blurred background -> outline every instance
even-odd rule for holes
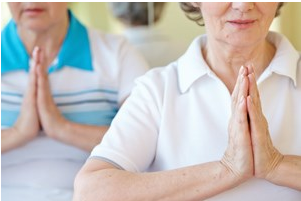
[[[199,26],[187,19],[181,10],[178,3],[174,2],[168,2],[165,6],[161,20],[156,24],[157,28],[161,30],[172,38],[188,45],[193,39],[196,36],[204,33],[204,28]],[[85,25],[111,33],[122,33],[124,28],[112,15],[106,2],[73,2],[68,5],[74,13]],[[288,2],[283,7],[280,16],[275,19],[272,25],[271,30],[277,31],[287,36],[288,38],[293,44],[297,50],[301,51],[301,2]],[[6,3],[1,2],[1,30],[10,19],[10,13]]]

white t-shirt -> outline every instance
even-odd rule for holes
[[[127,100],[113,121],[101,144],[95,147],[90,157],[97,158],[110,162],[123,169],[135,172],[147,172],[168,170],[220,160],[226,150],[228,138],[228,124],[231,114],[231,96],[228,90],[221,80],[213,73],[203,59],[200,47],[204,45],[207,39],[205,35],[196,38],[187,51],[180,59],[164,68],[153,69],[139,80],[131,95]],[[286,38],[276,33],[270,32],[267,38],[278,48],[275,56],[257,82],[260,92],[263,111],[267,119],[272,140],[275,147],[283,154],[301,155],[301,125],[300,120],[301,116],[301,71],[300,54],[294,49]],[[284,200],[297,201],[301,200],[301,192],[285,187],[275,185],[264,180],[256,179],[251,179],[235,188],[214,197],[208,200],[265,200]],[[254,193],[259,196],[254,197]]]
[[[77,123],[91,125],[109,125],[125,99],[129,95],[134,84],[134,79],[149,70],[147,64],[140,54],[122,37],[86,29],[70,14],[70,24],[67,36],[57,57],[50,67],[49,80],[53,98],[59,109],[66,119]],[[23,146],[2,154],[1,169],[2,199],[11,201],[18,200],[43,201],[50,200],[70,200],[73,192],[73,184],[75,176],[90,154],[80,149],[49,138],[41,131],[37,138]],[[1,68],[1,92],[2,96],[1,103],[1,129],[11,127],[17,118],[28,82],[28,55],[24,52],[24,48],[18,37],[13,20],[3,32],[1,49],[8,54],[2,55]],[[24,54],[11,55],[23,51]],[[20,61],[15,64],[15,60]],[[69,196],[69,199],[64,196]]]

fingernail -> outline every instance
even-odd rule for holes
[[[239,74],[243,74],[244,72],[244,66],[242,65],[239,72],[241,73]]]
[[[38,50],[39,52],[39,47],[37,46],[35,46],[33,50],[33,54],[32,52],[34,58],[36,58],[37,54]]]
[[[33,50],[33,53],[36,53],[39,49],[38,45],[37,47],[36,45]]]

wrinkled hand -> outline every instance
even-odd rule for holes
[[[40,119],[44,132],[50,137],[57,139],[61,137],[60,134],[61,134],[66,121],[66,120],[62,115],[58,109],[53,99],[49,83],[47,71],[47,65],[44,58],[44,54],[43,51],[40,51],[38,57],[39,57],[40,65],[38,66],[37,73],[37,90],[38,94],[37,99],[38,111],[40,118]]]
[[[254,156],[254,176],[258,178],[262,178],[267,179],[273,172],[283,159],[283,155],[274,147],[269,133],[268,127],[268,123],[262,111],[261,105],[260,98],[257,86],[256,81],[252,67],[248,68],[249,73],[248,77],[249,83],[249,95],[247,98],[247,106],[250,122],[250,130],[252,143],[252,147]]]
[[[23,102],[21,106],[20,114],[13,128],[18,136],[18,139],[20,143],[21,144],[25,143],[33,139],[38,135],[40,127],[39,117],[38,114],[36,96],[37,98],[37,79],[36,70],[38,66],[38,62],[35,62],[38,54],[38,48],[35,48],[33,52],[33,63],[30,68],[28,86],[26,92],[25,91]]]
[[[253,158],[251,140],[250,136],[248,118],[247,109],[247,105],[248,85],[247,68],[243,67],[239,70],[239,74],[234,90],[232,94],[232,115],[230,121],[228,130],[229,136],[228,146],[226,151],[221,162],[225,165],[224,166],[234,174],[238,180],[242,180],[243,181],[249,178],[253,175]]]

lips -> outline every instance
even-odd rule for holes
[[[39,8],[28,8],[24,10],[24,14],[25,13],[29,15],[37,15],[45,11],[43,10],[45,9]]]
[[[235,20],[231,20],[227,21],[228,23],[237,29],[247,29],[253,26],[253,25],[256,21],[257,20],[247,19],[245,20],[239,19]]]
[[[231,20],[227,22],[238,24],[248,24],[253,23],[256,21],[254,20]]]

